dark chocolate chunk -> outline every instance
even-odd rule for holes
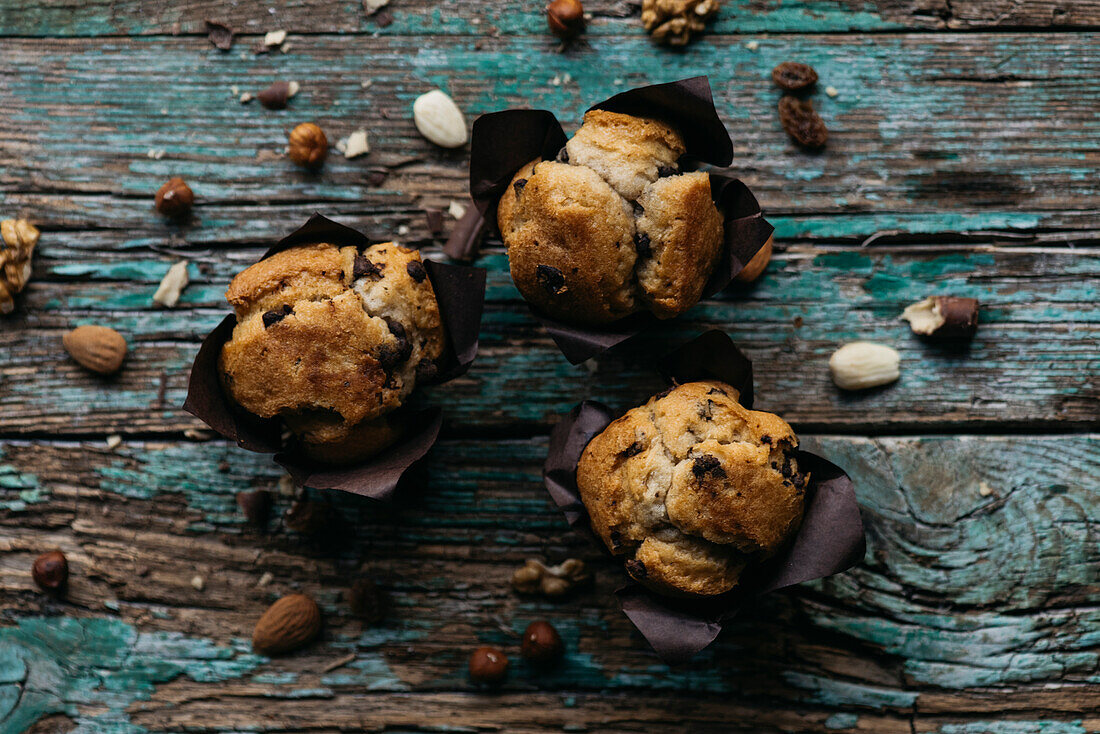
[[[562,147],[559,152],[557,156],[557,161],[564,163],[569,163],[569,154],[566,147]]]
[[[639,257],[649,257],[652,251],[650,237],[644,233],[637,233],[634,238],[634,241],[637,253]]]
[[[265,328],[268,328],[274,324],[282,320],[293,312],[292,306],[288,305],[284,305],[281,309],[268,311],[263,314],[262,319]]]
[[[421,261],[413,260],[407,263],[406,269],[408,274],[415,282],[419,283],[423,282],[427,274],[424,266]]]
[[[559,295],[566,289],[564,276],[560,270],[551,266],[543,265],[538,265],[536,271],[536,280],[547,292],[553,295]]]
[[[647,574],[647,570],[643,562],[635,559],[630,559],[624,564],[627,571],[633,578],[641,580],[646,578]]]
[[[638,202],[633,202],[633,208],[634,216],[638,217],[642,216],[645,212],[644,207]]]
[[[772,439],[769,435],[765,435],[760,438],[762,443],[766,445],[770,445],[772,443]]]
[[[703,455],[695,459],[692,466],[692,472],[697,478],[702,479],[706,474],[710,473],[716,477],[721,478],[726,476],[725,470],[721,467],[719,459],[712,455]]]
[[[678,172],[677,168],[673,166],[660,166],[658,169],[658,176],[661,178],[672,176],[677,174]]]
[[[629,458],[638,454],[645,448],[640,442],[636,441],[618,454],[619,458]]]
[[[381,278],[384,265],[378,265],[372,262],[364,255],[357,255],[354,261],[353,270],[353,279],[358,279],[364,277],[376,277]]]
[[[417,381],[428,381],[433,379],[438,375],[439,369],[436,363],[428,359],[423,359],[416,365],[416,377]]]
[[[513,184],[516,196],[520,196],[519,195],[527,183],[527,179],[518,179]]]
[[[428,230],[434,236],[441,235],[444,229],[443,222],[443,214],[442,210],[435,208],[424,209]]]

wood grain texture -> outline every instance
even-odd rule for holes
[[[597,398],[624,410],[662,387],[651,367],[654,357],[702,328],[722,327],[745,349],[756,365],[758,406],[779,413],[797,425],[852,431],[880,431],[925,426],[1094,426],[1100,413],[1100,396],[1092,379],[1099,365],[1100,312],[1092,295],[1100,275],[1093,250],[966,249],[872,248],[859,251],[795,247],[776,257],[767,275],[755,286],[737,288],[587,367],[571,367],[523,306],[509,279],[504,255],[487,255],[481,263],[491,268],[481,352],[469,376],[426,392],[426,400],[447,406],[448,435],[506,435],[508,430],[543,432],[582,398]],[[232,274],[258,252],[220,248],[197,260],[180,308],[170,311],[154,308],[150,297],[171,260],[150,252],[149,260],[136,253],[51,253],[44,241],[37,267],[44,275],[33,283],[0,343],[12,355],[0,369],[0,403],[7,435],[177,433],[202,424],[181,410],[190,366],[199,341],[228,311],[222,294]],[[898,317],[905,306],[933,292],[979,297],[984,306],[979,337],[963,352],[920,341]],[[891,388],[860,395],[844,394],[831,385],[826,361],[841,343],[864,338],[894,345],[903,354],[902,380]],[[64,355],[59,338],[69,327],[94,321],[124,332],[132,346],[125,370],[117,378],[105,379],[86,372]]]
[[[117,679],[159,684],[152,700],[140,702],[122,685],[117,703],[133,722],[151,730],[232,730],[261,715],[276,730],[351,726],[437,726],[435,707],[456,706],[466,725],[544,732],[571,723],[632,732],[632,727],[717,726],[722,711],[740,711],[747,731],[825,731],[846,720],[852,730],[892,731],[907,721],[978,720],[1007,712],[1024,719],[1035,712],[1098,717],[1093,630],[1096,626],[1100,436],[872,438],[805,436],[805,445],[844,465],[856,481],[869,537],[867,561],[853,572],[758,600],[696,665],[671,669],[656,662],[609,597],[622,574],[587,541],[568,530],[538,481],[546,440],[442,443],[396,507],[386,511],[347,494],[328,497],[340,519],[318,542],[294,536],[274,521],[263,534],[247,527],[233,503],[237,490],[274,486],[279,473],[269,460],[220,443],[128,442],[113,452],[91,443],[7,442],[0,461],[3,513],[0,517],[0,586],[6,612],[72,615],[46,647],[63,656],[67,638],[93,634],[110,653],[83,652],[63,674],[79,677],[106,655],[118,661]],[[464,655],[478,643],[500,644],[514,654],[517,636],[528,620],[549,617],[566,638],[570,654],[558,670],[539,675],[518,661],[501,697],[480,697],[464,677]],[[327,621],[323,640],[299,654],[268,661],[248,653],[250,627],[272,598],[302,589],[320,600]],[[595,587],[557,605],[517,596],[507,586],[511,571],[529,557],[583,557],[597,571]],[[32,591],[25,570],[34,554],[55,545],[65,549],[73,569],[69,602],[51,602]],[[394,610],[384,625],[368,629],[349,615],[342,593],[359,573],[378,579],[392,596]],[[24,650],[45,631],[29,618],[0,634],[0,644]],[[518,696],[540,702],[522,723],[492,704]],[[670,702],[638,708],[628,691],[657,690]],[[1073,469],[1074,481],[1041,459],[1053,452]],[[139,648],[159,664],[136,669],[128,661]],[[81,721],[93,708],[50,706]],[[227,713],[213,718],[210,683]],[[342,669],[325,672],[326,664],[354,654]],[[676,703],[676,694],[691,691],[694,704]],[[613,721],[633,708],[640,721]],[[275,575],[271,585],[256,586],[265,571]],[[291,499],[278,494],[277,511]]]
[[[640,28],[637,5],[623,0],[587,1],[593,19],[584,42],[563,54],[544,29],[543,0],[392,0],[393,23],[383,29],[352,0],[269,2],[0,1],[0,216],[27,213],[43,227],[31,284],[0,332],[0,732],[123,734],[166,731],[871,732],[878,734],[1083,734],[1100,731],[1100,554],[1100,405],[1098,140],[1100,2],[1096,0],[729,0],[707,35],[682,54],[653,47]],[[736,163],[777,227],[778,256],[758,285],[736,287],[593,366],[571,368],[530,318],[511,283],[499,242],[488,247],[489,290],[480,357],[469,375],[422,397],[447,408],[445,435],[392,509],[344,495],[317,495],[337,519],[316,539],[290,533],[278,518],[293,498],[272,461],[188,431],[202,425],[179,410],[197,340],[227,312],[222,293],[230,277],[317,210],[383,239],[396,236],[439,256],[422,209],[465,200],[467,152],[436,150],[416,133],[409,110],[416,95],[438,85],[452,94],[469,116],[520,104],[554,109],[570,128],[589,104],[633,85],[709,73],[720,112],[736,143]],[[672,669],[657,662],[610,596],[622,573],[564,523],[539,482],[549,425],[585,396],[628,408],[659,387],[648,367],[656,353],[710,325],[728,331],[757,363],[758,405],[794,421],[806,443],[853,474],[868,530],[868,555],[856,570],[752,603],[717,645],[691,664]],[[813,100],[831,128],[830,146],[821,156],[797,152],[777,125],[770,68],[792,58],[813,63],[823,80]],[[322,640],[298,654],[270,660],[250,651],[251,625],[274,598],[298,589],[316,595],[327,617]],[[979,336],[966,353],[919,342],[896,315],[930,292],[975,296],[985,304]],[[859,337],[883,341],[902,351],[900,383],[860,397],[839,394],[824,367],[836,345]],[[506,581],[525,558],[583,557],[596,570],[595,586],[559,604],[514,595]],[[133,353],[117,379],[95,379],[64,357],[59,337],[75,324],[112,324],[130,338]],[[373,152],[353,162],[334,154],[319,175],[304,175],[281,156],[287,129],[317,119],[334,140],[365,126]],[[518,634],[532,618],[552,619],[569,648],[561,667],[540,675],[517,659]],[[464,675],[467,652],[482,642],[505,646],[515,663],[502,692],[478,691]],[[170,175],[186,176],[199,198],[193,222],[168,226],[151,213],[152,192]],[[345,592],[359,574],[377,579],[394,601],[386,622],[371,629],[349,615]],[[61,546],[74,568],[66,601],[36,593],[27,572],[34,555]],[[297,79],[304,89],[283,113],[240,104],[231,90],[254,93],[276,79]],[[150,297],[169,264],[186,256],[192,280],[177,310],[154,309]],[[233,496],[253,488],[275,489],[277,517],[262,532],[245,524]],[[245,34],[229,54],[211,49],[202,30],[205,17],[229,21]],[[289,53],[253,54],[263,31],[289,29]]]
[[[0,7],[0,35],[66,37],[166,34],[205,34],[204,20],[208,18],[225,22],[244,34],[259,34],[284,27],[295,33],[379,33],[387,35],[547,35],[543,0],[453,0],[444,4],[423,0],[394,0],[387,9],[394,21],[384,27],[363,12],[361,3],[353,1],[292,0],[274,5],[258,2],[221,3],[214,0],[194,0],[151,8],[139,0],[94,0],[74,6],[62,0],[9,0]],[[798,0],[779,3],[760,0],[726,0],[711,28],[713,32],[887,31],[901,29],[934,29],[1023,28],[1052,29],[1094,28],[1100,24],[1100,3],[1096,0],[942,0]],[[640,0],[588,0],[583,6],[592,17],[587,32],[589,36],[630,33],[643,35],[639,18]],[[248,49],[256,40],[255,36],[238,40],[238,44]]]

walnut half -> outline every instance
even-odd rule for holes
[[[22,291],[30,277],[32,268],[32,255],[39,238],[39,230],[25,219],[9,219],[0,222],[0,233],[4,246],[0,250],[0,313],[9,314],[14,310],[14,295]]]
[[[692,34],[703,31],[707,22],[719,11],[720,0],[642,0],[642,24],[656,42],[676,46],[686,45],[691,39]]]
[[[576,559],[567,559],[558,565],[548,567],[537,560],[528,559],[523,567],[516,570],[511,580],[512,585],[518,592],[526,594],[541,594],[548,597],[561,597],[589,582],[591,578],[583,561]]]

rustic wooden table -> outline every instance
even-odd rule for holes
[[[545,31],[541,0],[392,0],[392,25],[382,28],[351,0],[268,3],[0,0],[0,216],[30,215],[43,229],[31,284],[0,329],[0,731],[195,731],[689,731],[1061,734],[1100,731],[1100,449],[1098,427],[1100,191],[1100,0],[728,0],[709,34],[682,53],[652,46],[628,0],[593,0],[586,40],[565,54]],[[631,86],[707,73],[736,147],[736,164],[777,227],[778,255],[755,287],[735,287],[592,371],[569,366],[520,304],[498,247],[480,262],[491,270],[480,357],[467,376],[430,393],[448,412],[444,439],[431,454],[421,485],[390,510],[347,495],[328,497],[347,527],[320,542],[300,537],[273,521],[266,533],[248,528],[234,502],[238,490],[276,487],[281,472],[267,459],[194,432],[203,426],[180,409],[197,342],[227,311],[222,294],[231,275],[317,210],[381,238],[408,226],[404,240],[438,253],[421,209],[464,199],[467,151],[440,151],[418,136],[409,113],[414,96],[439,85],[473,116],[520,104],[554,109],[571,128],[589,103]],[[849,573],[759,600],[707,653],[676,669],[660,664],[609,597],[621,574],[564,523],[539,482],[549,428],[562,412],[589,395],[625,409],[651,389],[646,351],[710,325],[726,329],[756,362],[759,406],[791,419],[809,446],[847,468],[855,480],[869,535],[866,562]],[[465,656],[480,642],[516,648],[518,632],[533,618],[552,619],[570,648],[562,667],[543,675],[517,665],[500,693],[478,692],[465,678]],[[770,68],[790,58],[812,62],[822,77],[816,101],[832,133],[823,155],[799,153],[778,127]],[[315,595],[327,615],[322,641],[295,655],[269,660],[250,651],[251,626],[271,600],[295,589]],[[935,291],[979,297],[985,305],[981,332],[967,353],[921,344],[896,317],[905,305]],[[838,344],[859,337],[893,344],[903,357],[901,381],[869,395],[843,396],[830,384],[825,361]],[[559,605],[515,596],[507,580],[526,557],[587,559],[598,573],[594,589]],[[364,159],[333,157],[319,175],[303,174],[281,155],[289,126],[315,119],[336,139],[365,126],[374,151]],[[65,357],[60,334],[81,323],[109,324],[128,335],[132,354],[116,379],[97,379]],[[360,573],[378,579],[394,599],[388,620],[372,628],[350,617],[341,596]],[[171,175],[187,177],[200,200],[193,224],[170,227],[151,212],[152,192]],[[35,591],[27,569],[40,551],[60,546],[74,567],[68,598],[56,602]],[[192,281],[176,310],[155,309],[150,298],[167,267],[187,257]],[[236,101],[277,79],[298,80],[302,90],[281,113]],[[226,21],[244,33],[228,54],[208,44],[203,19]],[[254,54],[264,31],[288,29],[288,53]]]

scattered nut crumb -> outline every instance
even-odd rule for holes
[[[827,86],[825,90],[826,95],[830,97],[836,97],[839,95],[839,91],[835,87],[831,86]]]
[[[192,587],[199,591],[203,591],[205,587],[205,581],[203,577],[199,575],[194,575],[190,582]]]
[[[193,428],[189,428],[184,431],[184,435],[187,439],[195,441],[206,441],[212,439],[215,435],[211,432],[206,430]]]
[[[270,584],[274,579],[274,575],[270,572],[264,572],[261,576],[257,582],[256,587],[264,587]]]
[[[106,446],[109,450],[113,450],[119,447],[122,443],[122,437],[119,435],[111,435],[106,438]]]
[[[366,89],[372,86],[374,80],[370,79],[366,79],[361,82],[360,85],[361,88]]]
[[[353,653],[340,658],[325,665],[321,670],[322,673],[327,673],[340,668],[356,660],[357,655]]]
[[[254,99],[254,95],[248,92],[246,92],[240,95],[240,104],[246,104],[250,102]]]
[[[352,159],[369,153],[370,149],[367,132],[363,129],[359,129],[348,136],[344,141],[344,149],[341,151],[344,155],[346,159]]]
[[[376,13],[385,6],[389,4],[390,0],[363,0],[363,8],[367,15],[372,15]]]
[[[510,582],[517,592],[528,594],[541,594],[548,597],[560,597],[592,580],[583,561],[576,559],[567,559],[558,565],[549,567],[534,559],[528,559],[524,565],[514,573]]]
[[[409,232],[409,227],[406,225],[400,225],[397,229],[397,234],[400,236],[406,236]]]
[[[288,53],[293,46],[288,42],[283,44],[279,48],[280,52],[284,54]]]
[[[158,304],[167,308],[172,308],[176,306],[183,291],[189,283],[189,279],[187,270],[189,261],[181,260],[170,267],[153,296],[153,301]]]
[[[994,492],[993,488],[989,484],[983,480],[979,482],[979,494],[984,497],[992,495]]]
[[[165,155],[165,151],[162,149],[149,149],[147,152],[147,157],[151,159],[158,160],[162,159]]]
[[[272,47],[281,46],[285,41],[287,37],[287,30],[277,30],[266,33],[262,44],[266,47]]]
[[[456,201],[452,200],[448,208],[448,214],[453,218],[457,220],[461,219],[466,214],[466,206]]]
[[[746,43],[745,46],[747,50],[752,51],[757,51],[759,48],[759,42],[754,40]]]
[[[233,84],[230,88],[230,92],[231,96],[237,96],[241,93],[240,92],[239,86]]]

